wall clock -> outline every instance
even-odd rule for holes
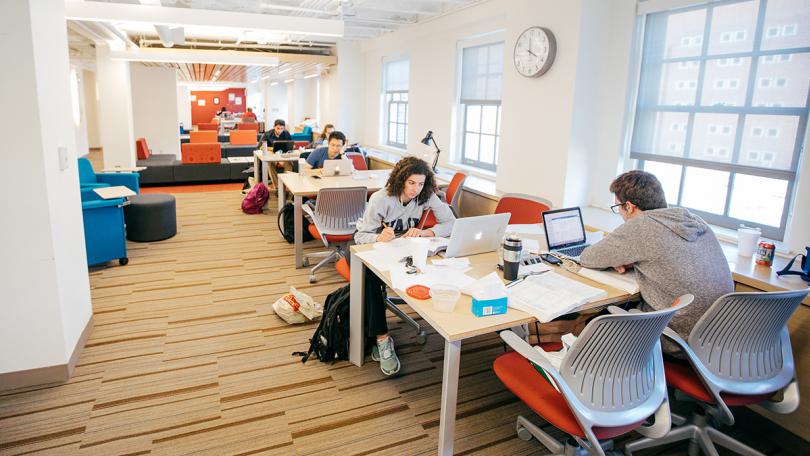
[[[534,26],[527,29],[521,33],[516,42],[514,50],[513,57],[515,67],[520,74],[526,77],[535,78],[540,76],[547,72],[551,67],[554,61],[556,54],[556,40],[552,32],[548,29],[544,27]]]

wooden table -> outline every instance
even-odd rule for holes
[[[295,262],[296,269],[303,267],[302,214],[301,204],[303,196],[310,195],[316,195],[321,188],[350,187],[366,187],[369,192],[377,191],[385,186],[391,170],[355,171],[353,175],[316,178],[312,176],[320,176],[320,170],[307,170],[307,175],[303,176],[297,173],[287,173],[279,174],[278,191],[279,211],[285,200],[285,189],[293,193],[294,211],[294,240]]]
[[[511,308],[505,314],[478,318],[471,313],[471,297],[462,294],[453,313],[445,313],[434,310],[432,306],[432,300],[417,300],[409,296],[403,290],[393,290],[445,339],[438,450],[439,455],[453,455],[453,449],[461,344],[463,340],[477,336],[492,333],[499,330],[517,327],[535,320],[530,314]],[[350,361],[360,367],[364,361],[364,286],[365,269],[368,268],[378,276],[390,287],[391,283],[389,273],[376,270],[356,254],[373,248],[373,245],[351,246],[350,329]],[[633,296],[623,291],[584,278],[557,267],[555,272],[594,287],[606,290],[608,295],[602,299],[586,304],[574,311],[581,311],[629,301]],[[498,259],[497,253],[493,252],[469,257],[472,268],[467,274],[475,278],[481,278],[495,270]]]
[[[281,162],[295,162],[298,160],[300,153],[295,152],[284,154],[278,154],[270,152],[264,152],[261,150],[255,150],[253,155],[254,159],[254,179],[258,181],[261,173],[261,180],[265,185],[269,185],[269,180],[268,176],[269,170],[269,164],[274,164]],[[279,187],[279,183],[274,183],[278,185]],[[279,201],[284,201],[280,199]]]

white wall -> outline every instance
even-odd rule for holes
[[[320,77],[320,96],[319,115],[321,127],[328,123],[336,124],[337,112],[337,79],[334,75],[334,70],[330,70],[330,74],[325,74]],[[340,127],[336,125],[337,129],[340,130]]]
[[[358,42],[340,40],[337,45],[338,57],[338,64],[335,72],[336,84],[336,96],[333,100],[335,106],[336,116],[333,121],[337,128],[345,134],[350,141],[355,142],[354,138],[365,138],[363,132],[364,112],[363,101],[365,96],[371,96],[365,85],[364,59],[361,46]]]
[[[70,65],[71,74],[71,78],[76,77],[76,84],[73,88],[73,80],[70,81],[71,89],[70,95],[71,99],[71,106],[72,110],[75,102],[78,107],[78,123],[75,122],[76,119],[72,117],[76,143],[76,152],[78,156],[89,154],[88,135],[88,126],[86,112],[84,89],[83,72],[82,68],[75,65]],[[76,97],[74,101],[74,89],[76,90],[75,95]],[[72,111],[72,116],[76,113]]]
[[[177,84],[177,105],[178,121],[182,123],[185,129],[191,129],[192,125],[190,91],[189,86]]]
[[[82,73],[84,106],[86,115],[88,148],[101,148],[101,141],[99,128],[97,91],[96,80],[96,75],[94,71],[85,69]]]
[[[131,73],[133,118],[133,124],[135,138],[145,138],[149,147],[154,154],[173,154],[180,158],[177,75],[175,69],[155,67],[147,67],[140,64],[131,64]]]
[[[133,167],[136,161],[133,116],[133,102],[132,97],[130,63],[126,61],[114,60],[110,58],[110,49],[104,45],[96,44],[97,83],[99,95],[99,122],[105,167]]]
[[[288,119],[288,85],[282,82],[274,86],[269,86],[268,88],[266,122],[266,129],[271,129],[274,121],[277,119]]]
[[[80,336],[92,316],[77,171],[75,138],[69,94],[69,63],[63,0],[45,0],[34,2],[23,0],[7,0],[0,16],[0,60],[14,63],[14,71],[4,74],[4,84],[0,85],[0,98],[16,109],[0,112],[0,121],[7,125],[15,125],[16,133],[6,139],[6,148],[22,152],[5,157],[11,162],[0,169],[0,193],[13,196],[26,188],[24,197],[4,198],[3,215],[14,222],[0,225],[0,288],[2,295],[0,308],[0,374],[67,363]],[[60,145],[68,149],[68,168],[60,170],[57,149]]]
[[[287,121],[293,126],[299,125],[303,121],[305,117],[313,118],[317,118],[317,86],[315,78],[305,79],[301,77],[297,77],[293,83],[291,83],[293,99],[291,106],[295,108],[291,112],[291,116]]]

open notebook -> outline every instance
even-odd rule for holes
[[[636,277],[635,271],[630,271],[621,275],[613,269],[600,270],[581,267],[577,272],[577,274],[595,281],[624,291],[631,294],[639,293],[639,286]]]
[[[607,291],[586,285],[580,282],[563,276],[552,271],[538,275],[531,276],[507,288],[508,302],[509,306],[526,312],[534,316],[541,322],[548,322],[562,315],[570,312],[582,305],[607,295]]]

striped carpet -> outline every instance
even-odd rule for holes
[[[288,326],[273,313],[271,303],[293,285],[320,300],[344,282],[332,269],[319,273],[319,283],[310,286],[307,271],[293,269],[292,247],[279,236],[274,215],[249,216],[241,213],[239,191],[177,194],[178,236],[159,243],[128,243],[130,264],[90,271],[95,327],[68,384],[0,393],[0,454],[100,454],[266,454],[289,455],[346,454],[436,454],[443,348],[440,336],[430,336],[425,347],[415,343],[413,331],[390,318],[403,366],[402,375],[393,379],[384,378],[375,362],[358,368],[344,361],[331,365],[312,361],[303,366],[290,352],[305,349],[315,325]],[[515,415],[528,410],[499,384],[490,365],[503,348],[494,335],[463,345],[456,439],[457,454],[540,454],[538,443],[520,441],[514,434]]]

